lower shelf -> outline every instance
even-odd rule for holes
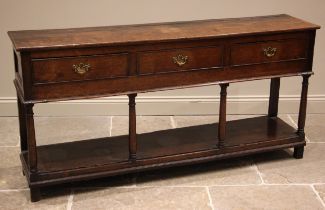
[[[38,171],[36,175],[38,182],[34,184],[44,185],[57,182],[65,182],[71,180],[79,180],[90,178],[129,172],[172,165],[187,164],[215,159],[224,158],[228,156],[238,156],[246,154],[253,153],[305,144],[304,139],[296,134],[296,130],[279,118],[270,119],[265,116],[231,121],[227,122],[227,136],[225,142],[225,147],[218,149],[216,145],[218,141],[217,137],[218,123],[187,127],[141,134],[137,135],[138,146],[137,161],[133,162],[128,160],[128,136],[121,136],[81,141],[49,145],[41,146],[37,147],[38,159]],[[22,153],[22,161],[26,170],[27,155]],[[33,185],[33,180],[29,182]]]

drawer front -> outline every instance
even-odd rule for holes
[[[160,74],[154,74],[145,76],[133,77],[128,77],[110,80],[92,80],[78,83],[72,82],[45,85],[41,86],[34,86],[32,95],[33,99],[39,100],[64,98],[65,99],[93,96],[104,96],[122,94],[126,94],[132,92],[147,92],[151,90],[166,89],[172,89],[175,87],[182,87],[214,82],[221,81],[242,80],[260,77],[264,77],[288,74],[294,74],[301,71],[306,68],[307,64],[306,60],[296,60],[291,62],[267,63],[259,65],[246,66],[242,66],[220,71],[211,70],[193,71],[184,71],[172,73]]]
[[[221,46],[212,46],[210,47],[202,47],[188,48],[167,50],[144,52],[138,54],[138,72],[141,74],[151,74],[169,72],[189,70],[195,70],[207,68],[218,68],[222,67],[223,63],[222,55],[223,47]]]
[[[108,78],[123,77],[128,76],[128,53],[122,53],[120,54],[99,55],[95,56],[88,56],[61,58],[39,59],[33,60],[32,64],[33,70],[33,80],[34,84],[47,83],[58,83],[68,81],[78,81],[100,79]]]
[[[264,41],[252,43],[242,43],[236,44],[231,47],[231,58],[230,65],[237,65],[254,64],[290,60],[306,58],[308,50],[308,39],[285,39],[287,40],[282,40]]]

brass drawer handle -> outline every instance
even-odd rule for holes
[[[82,75],[88,72],[91,66],[90,64],[78,63],[80,64],[73,64],[73,66],[72,66],[74,71],[79,74]]]
[[[182,66],[187,63],[188,59],[188,56],[185,56],[180,54],[178,55],[173,57],[173,62],[179,66]]]
[[[264,53],[264,55],[268,57],[272,57],[276,54],[277,48],[269,47],[263,49]]]

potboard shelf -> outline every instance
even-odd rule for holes
[[[224,148],[217,149],[218,135],[218,124],[216,123],[172,129],[140,134],[137,135],[138,143],[137,161],[129,162],[128,143],[128,135],[96,139],[71,142],[40,146],[37,148],[38,156],[38,172],[40,177],[44,176],[49,173],[55,173],[54,179],[64,177],[64,174],[84,171],[84,175],[91,174],[90,170],[96,168],[112,168],[121,169],[128,165],[128,167],[150,166],[154,166],[155,164],[150,163],[150,159],[157,159],[161,158],[161,163],[166,162],[166,156],[172,158],[176,161],[184,161],[184,157],[179,154],[193,154],[193,159],[212,156],[221,157],[227,153],[231,153],[244,148],[254,150],[281,144],[285,145],[297,143],[302,143],[295,129],[279,118],[270,118],[266,116],[229,121],[227,124],[227,136]],[[27,157],[25,152],[23,163],[27,163]]]

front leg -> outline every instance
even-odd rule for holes
[[[30,194],[31,202],[36,202],[40,200],[41,198],[40,188],[36,187],[30,187]]]
[[[294,155],[293,153],[294,158],[298,159],[302,159],[303,158],[304,150],[304,146],[297,146],[299,147],[294,147]]]
[[[29,169],[31,173],[36,173],[37,171],[37,156],[36,141],[35,136],[34,117],[33,108],[34,104],[24,104],[24,110],[26,118],[27,139],[28,159],[28,163]]]
[[[297,134],[301,137],[304,142],[305,140],[305,134],[304,130],[306,117],[307,104],[308,88],[308,82],[310,75],[303,75],[303,79],[302,86],[300,104],[299,108],[298,125]],[[298,146],[294,148],[294,158],[299,159],[303,158],[304,148],[304,146]]]

